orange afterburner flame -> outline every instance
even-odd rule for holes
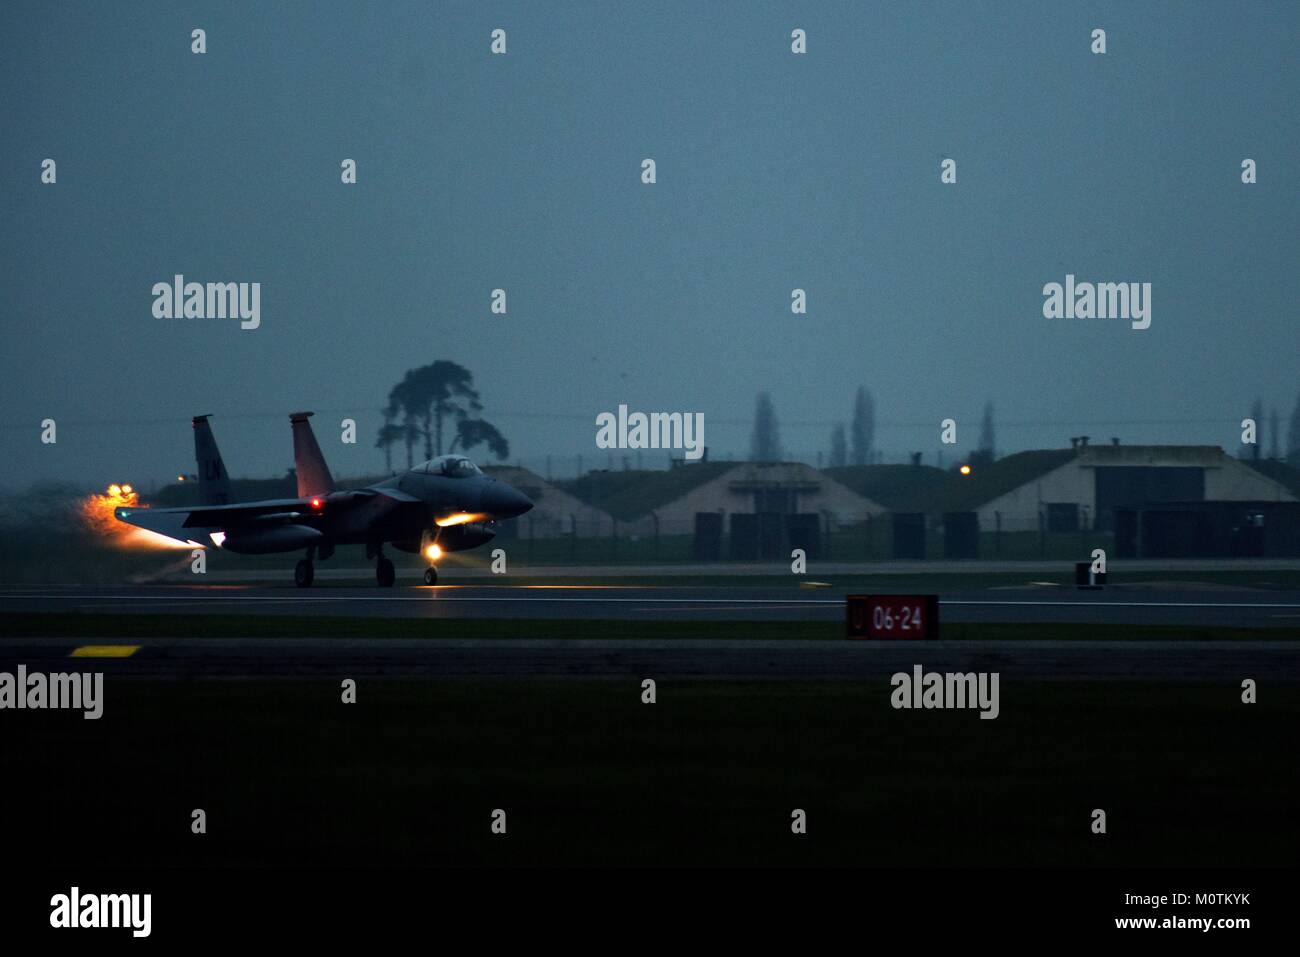
[[[447,527],[483,521],[489,517],[486,513],[472,513],[458,512],[435,520],[435,524],[439,527]]]
[[[81,520],[90,531],[112,547],[123,549],[189,549],[193,546],[148,530],[133,526],[116,519],[114,511],[118,507],[141,508],[149,507],[140,504],[138,495],[130,485],[115,484],[109,486],[104,494],[92,494],[81,500],[78,509]]]

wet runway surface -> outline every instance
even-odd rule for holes
[[[691,586],[494,586],[466,585],[392,588],[324,587],[305,589],[236,585],[157,585],[153,586],[11,586],[0,588],[0,613],[175,614],[283,615],[308,619],[315,616],[456,619],[586,619],[800,621],[842,620],[845,590],[832,588]],[[953,622],[1152,624],[1295,629],[1300,635],[1300,592],[1252,590],[1181,591],[1130,586],[1097,591],[1066,589],[993,589],[947,592],[940,595],[941,620]]]
[[[1191,592],[1131,588],[1102,591],[990,589],[941,595],[940,614],[943,622],[990,622],[1196,625],[1261,628],[1261,640],[1128,641],[1103,629],[1096,640],[937,641],[921,642],[680,638],[648,639],[537,638],[529,636],[527,619],[675,621],[843,621],[845,591],[830,588],[690,586],[463,586],[375,588],[157,585],[138,587],[7,587],[0,590],[0,613],[103,615],[140,614],[232,616],[232,634],[239,616],[286,616],[296,619],[297,637],[261,638],[160,635],[107,639],[46,637],[37,621],[0,641],[0,667],[11,672],[20,662],[35,670],[103,670],[108,675],[163,678],[392,676],[397,677],[659,677],[798,680],[873,679],[918,665],[938,671],[998,671],[1013,677],[1071,679],[1222,680],[1238,684],[1244,677],[1300,681],[1300,593],[1246,590]],[[311,622],[322,617],[427,619],[432,629],[428,637],[368,639],[317,636]],[[519,619],[518,636],[464,640],[440,624],[466,619]]]
[[[997,671],[1007,678],[1182,680],[1224,681],[1237,686],[1244,677],[1264,681],[1300,681],[1300,641],[1126,641],[979,641],[871,642],[843,640],[556,640],[518,639],[172,638],[115,639],[90,647],[104,655],[106,645],[130,653],[125,657],[72,657],[86,640],[15,638],[0,643],[0,670],[11,672],[21,663],[30,671],[103,671],[106,675],[145,678],[316,678],[378,676],[428,678],[708,678],[740,680],[855,680],[885,677],[920,664],[928,671]]]

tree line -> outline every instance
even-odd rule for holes
[[[873,464],[877,459],[875,447],[875,406],[870,391],[861,385],[855,393],[849,426],[841,421],[833,427],[830,437],[829,467]],[[1250,412],[1256,431],[1256,442],[1242,451],[1240,458],[1258,461],[1264,458],[1282,461],[1300,468],[1300,396],[1290,416],[1283,447],[1280,416],[1276,407],[1266,416],[1262,398],[1254,400]],[[762,462],[782,461],[784,453],[777,414],[770,392],[758,393],[750,442],[750,460]],[[991,400],[984,405],[977,446],[966,458],[973,466],[990,463],[997,458],[993,406]]]
[[[878,459],[875,443],[876,431],[874,398],[866,387],[859,386],[854,396],[849,424],[838,422],[831,431],[829,462],[830,467],[874,464]],[[761,391],[758,395],[750,444],[750,457],[752,461],[769,462],[782,461],[783,452],[775,406],[769,393]],[[992,462],[996,456],[992,402],[987,402],[984,408],[977,449],[968,456],[970,462]]]

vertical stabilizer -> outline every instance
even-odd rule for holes
[[[192,422],[194,430],[195,450],[201,505],[220,505],[229,504],[230,498],[229,478],[206,415],[194,416]]]
[[[329,493],[336,488],[332,477],[308,420],[313,412],[290,413],[293,434],[295,466],[298,497],[305,497]]]

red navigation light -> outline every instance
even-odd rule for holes
[[[315,497],[311,499],[310,505],[314,509],[320,509],[322,506],[322,501],[319,497]]]

